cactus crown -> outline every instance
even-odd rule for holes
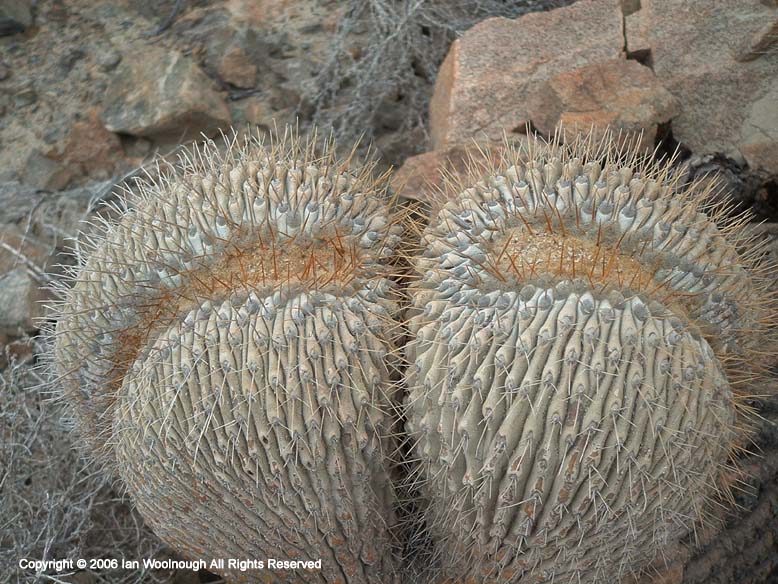
[[[389,218],[384,208],[386,177],[372,178],[373,163],[358,165],[336,159],[331,141],[318,153],[314,138],[304,144],[289,128],[281,138],[266,146],[259,138],[229,139],[224,154],[213,141],[181,154],[177,166],[158,169],[159,179],[138,180],[114,206],[121,219],[117,222],[97,220],[91,227],[97,232],[78,247],[79,262],[59,293],[64,299],[54,307],[57,324],[54,336],[58,376],[69,402],[82,410],[75,418],[89,421],[84,435],[93,438],[95,452],[105,463],[109,461],[111,415],[105,413],[129,366],[152,341],[156,333],[206,301],[215,306],[237,295],[246,299],[253,310],[271,311],[289,298],[300,298],[294,315],[310,310],[311,295],[343,296],[365,288],[377,296],[389,291],[393,250],[399,240],[398,218]]]
[[[525,143],[505,143],[499,157],[482,152],[472,156],[465,176],[450,174],[434,205],[441,208],[427,229],[417,228],[422,244],[409,255],[430,257],[447,252],[457,258],[466,247],[474,252],[475,271],[461,267],[452,273],[463,285],[492,290],[520,289],[524,285],[552,285],[563,280],[585,286],[598,296],[641,296],[673,308],[674,314],[711,343],[734,385],[754,386],[755,373],[764,374],[763,359],[775,345],[776,294],[771,292],[775,266],[766,260],[766,249],[746,227],[752,218],[748,211],[735,217],[727,203],[713,203],[720,185],[710,180],[681,184],[684,174],[670,161],[637,149],[638,139],[624,140],[607,131],[597,142],[593,131],[563,142],[561,130],[548,142],[536,137]],[[435,268],[435,262],[424,261],[424,269]],[[451,279],[451,269],[440,274]],[[749,387],[742,393],[753,395]]]

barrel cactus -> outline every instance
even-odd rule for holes
[[[189,558],[321,560],[321,569],[278,572],[271,566],[245,571],[228,564],[214,570],[233,582],[278,582],[381,583],[393,581],[396,565],[391,529],[395,523],[390,437],[398,382],[395,366],[397,297],[392,277],[401,228],[385,193],[385,179],[373,179],[372,166],[336,160],[331,143],[322,151],[288,133],[266,145],[259,139],[230,140],[224,153],[213,142],[184,154],[175,170],[138,184],[123,198],[119,216],[82,247],[71,286],[64,290],[52,336],[58,381],[86,445],[124,484],[145,520],[166,543]]]
[[[713,510],[728,493],[733,452],[742,444],[748,423],[743,403],[760,373],[760,356],[775,346],[767,328],[776,306],[758,249],[742,254],[743,222],[726,219],[723,210],[704,206],[711,192],[680,184],[668,165],[606,138],[601,144],[580,137],[568,143],[531,139],[520,148],[507,148],[502,164],[485,164],[466,181],[450,181],[436,215],[423,232],[420,247],[413,257],[417,278],[411,289],[410,341],[407,347],[406,429],[416,470],[412,476],[422,497],[426,526],[437,554],[428,581],[454,583],[615,582],[665,558],[676,541],[715,516]]]

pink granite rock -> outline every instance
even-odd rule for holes
[[[654,71],[661,82],[677,99],[681,109],[672,122],[673,136],[697,154],[722,153],[737,160],[744,160],[754,169],[778,173],[776,113],[776,80],[778,76],[778,51],[768,49],[771,42],[770,33],[778,21],[778,10],[758,0],[642,0],[642,11],[646,11]]]
[[[556,125],[561,124],[567,129],[604,131],[607,125],[617,132],[623,132],[623,139],[636,139],[642,134],[640,144],[643,149],[653,149],[658,124],[667,122],[677,110],[674,98],[658,81],[650,69],[633,60],[614,59],[564,72],[543,83],[532,95],[527,102],[529,116],[535,127],[546,135],[552,134]]]
[[[572,5],[547,12],[532,13],[515,20],[492,18],[479,23],[454,42],[439,72],[432,101],[430,126],[433,149],[440,150],[452,145],[466,143],[473,139],[486,141],[500,139],[503,131],[522,131],[529,118],[527,100],[541,83],[567,71],[593,64],[620,58],[624,47],[623,22],[620,0],[580,0]]]

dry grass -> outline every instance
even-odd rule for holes
[[[112,487],[108,480],[78,454],[71,433],[62,419],[60,408],[40,388],[41,381],[32,364],[18,361],[9,354],[9,365],[0,375],[0,519],[0,583],[19,583],[71,582],[67,574],[49,575],[18,570],[18,561],[23,558],[38,560],[77,558],[123,558],[133,559],[170,557],[170,553],[143,524],[139,516]],[[171,581],[171,574],[101,570],[91,581],[118,584],[164,583]],[[27,340],[34,350],[39,349],[34,340]]]
[[[330,55],[316,81],[317,92],[309,98],[315,107],[313,120],[319,127],[331,127],[339,143],[349,143],[363,135],[367,143],[386,130],[408,133],[421,130],[427,138],[426,127],[429,101],[435,77],[452,41],[471,26],[489,17],[515,18],[526,13],[570,4],[569,0],[347,0],[332,45]],[[363,39],[355,52],[354,37]]]

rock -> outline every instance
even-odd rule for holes
[[[380,155],[376,169],[377,174],[387,171],[392,172],[403,165],[408,158],[422,152],[420,146],[426,144],[428,133],[422,125],[414,128],[407,128],[401,131],[386,131],[376,134],[372,142],[375,149]]]
[[[743,46],[740,53],[736,58],[740,61],[750,61],[756,59],[765,54],[774,46],[778,43],[778,18],[770,22],[766,23],[763,27],[751,36]]]
[[[778,19],[778,12],[758,0],[643,0],[641,10],[647,12],[653,68],[659,80],[676,98],[682,108],[672,122],[673,137],[696,154],[720,153],[738,161],[746,161],[750,166],[774,174],[778,173],[778,158],[775,154],[775,81],[778,77],[778,51],[752,52],[753,47],[764,46],[762,40]],[[744,54],[744,38],[748,49]]]
[[[45,190],[58,190],[64,188],[75,178],[79,175],[78,169],[70,168],[54,157],[49,155],[34,147],[27,155],[20,169],[20,181],[33,187]]]
[[[115,69],[122,59],[122,55],[116,50],[110,47],[100,47],[100,49],[96,56],[96,61],[101,70],[106,71],[106,72]]]
[[[647,16],[645,11],[639,10],[625,16],[625,37],[627,54],[631,57],[641,62],[645,62],[650,54],[650,43]]]
[[[99,211],[99,215],[105,218],[111,218],[114,214],[107,208],[103,208],[96,205],[97,201],[102,201],[109,197],[115,184],[115,180],[108,180],[88,183],[84,186],[49,194],[38,204],[32,210],[29,219],[32,233],[41,240],[49,241],[56,245],[78,236],[79,232],[92,233],[100,230],[97,226],[83,221],[89,217],[90,211]]]
[[[210,134],[230,124],[231,117],[223,96],[215,88],[212,82],[193,60],[175,51],[169,51],[156,47],[144,46],[137,49],[140,58],[123,60],[114,72],[104,101],[106,105],[102,117],[105,127],[112,132],[143,136],[165,137],[180,140],[197,137],[200,132]]]
[[[118,164],[124,160],[124,153],[118,136],[106,130],[102,123],[97,109],[93,108],[85,112],[82,118],[72,124],[63,137],[53,136],[54,143],[45,149],[35,148],[28,153],[21,166],[20,173],[21,182],[40,189],[51,190],[59,190],[65,188],[86,175],[95,179],[105,179],[112,175]]]
[[[85,50],[79,48],[67,51],[59,60],[57,64],[63,75],[67,75],[75,66],[79,62],[83,60],[86,55]]]
[[[37,93],[31,83],[25,83],[15,91],[13,98],[13,104],[15,108],[19,109],[28,107],[33,105],[36,103],[38,98]]]
[[[432,151],[409,157],[397,171],[392,175],[390,184],[394,192],[408,199],[429,202],[443,183],[443,176],[440,171],[447,161],[446,153],[442,151]],[[460,160],[465,148],[461,146],[455,146],[448,151],[449,157],[453,156],[455,160]]]
[[[650,69],[633,60],[614,59],[610,61],[605,61],[559,74],[541,85],[530,97],[526,106],[530,118],[536,128],[546,135],[552,135],[555,127],[560,123],[566,128],[579,129],[585,132],[594,126],[595,132],[601,136],[606,126],[625,132],[624,139],[636,140],[642,132],[640,148],[653,150],[658,124],[667,122],[676,111],[674,98],[658,81]]]
[[[19,221],[26,217],[33,209],[39,205],[44,196],[38,188],[14,181],[10,182],[0,182],[0,224],[10,223],[14,223]]]
[[[272,127],[272,122],[275,112],[270,104],[268,99],[263,96],[251,96],[238,102],[243,117],[245,121],[252,125],[260,125],[268,128]]]
[[[304,13],[309,10],[305,3],[297,0],[229,0],[224,4],[234,20],[245,23],[251,26],[261,26],[266,25],[270,22],[277,21],[285,17],[296,17],[300,13]]]
[[[778,79],[774,78],[771,86],[766,94],[752,103],[746,118],[742,124],[738,148],[752,169],[763,169],[773,174],[778,173]]]
[[[63,161],[68,165],[77,167],[83,175],[91,176],[97,178],[105,178],[113,172],[117,162],[123,158],[123,152],[119,136],[108,131],[103,124],[98,110],[94,108],[85,113],[84,117],[72,125],[67,136],[62,157]]]
[[[231,46],[223,55],[219,62],[218,73],[224,81],[238,88],[251,88],[256,84],[257,76],[257,68],[243,50],[240,46]]]
[[[619,0],[580,0],[572,5],[547,12],[532,13],[515,20],[492,18],[475,25],[454,42],[438,74],[430,109],[430,126],[433,149],[439,150],[451,145],[472,140],[498,140],[503,132],[522,131],[529,118],[526,106],[527,99],[539,84],[563,72],[596,63],[621,58],[624,43],[622,14]]]
[[[281,128],[288,123],[295,124],[294,108],[290,107],[280,108],[275,108],[267,97],[263,95],[255,95],[235,102],[239,112],[238,116],[244,121],[252,126],[259,126],[265,130],[270,130],[276,127]]]
[[[43,282],[32,274],[46,271],[50,252],[43,244],[24,232],[14,224],[0,225],[0,333],[15,335],[36,330],[38,326],[35,320],[44,315],[44,308],[41,302],[49,296],[40,287]]]
[[[501,142],[464,145],[455,145],[445,150],[427,152],[408,158],[400,168],[392,175],[390,185],[393,192],[407,199],[416,200],[430,204],[432,208],[431,216],[437,212],[438,196],[445,183],[447,176],[466,176],[471,158],[478,164],[499,164],[504,148]]]
[[[0,36],[6,36],[23,32],[32,25],[33,20],[32,13],[32,5],[30,0],[0,0]]]

